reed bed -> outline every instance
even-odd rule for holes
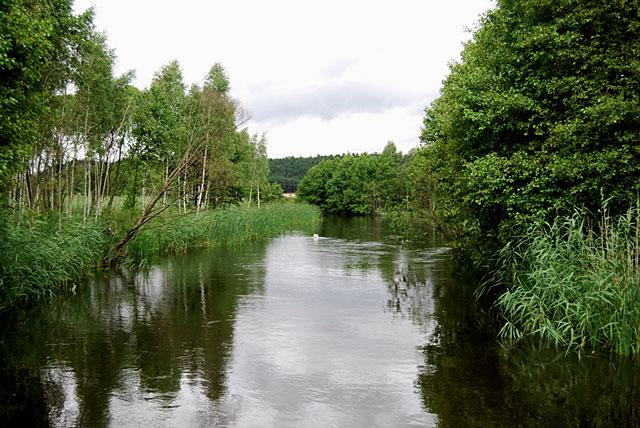
[[[72,288],[87,270],[101,259],[106,243],[105,235],[100,224],[72,222],[61,225],[52,225],[48,222],[40,222],[33,225],[22,223],[11,223],[4,226],[0,238],[0,307],[13,305],[17,302],[32,302],[52,297],[60,288]]]
[[[526,237],[504,248],[500,254],[502,283],[507,285],[506,291],[499,297],[496,304],[506,321],[500,333],[503,338],[518,339],[527,336],[538,336],[568,350],[579,349],[606,350],[626,355],[640,352],[640,212],[636,206],[620,217],[611,217],[605,209],[595,221],[587,212],[579,211],[570,216],[559,218],[551,224],[530,227]]]
[[[316,226],[320,220],[320,214],[317,207],[301,203],[284,203],[267,204],[259,208],[255,207],[231,206],[227,208],[201,212],[179,217],[168,215],[150,224],[148,228],[139,233],[127,246],[127,262],[135,267],[142,267],[151,263],[155,257],[164,254],[174,254],[183,253],[190,249],[223,246],[231,246],[276,236],[288,230],[303,229]]]
[[[0,309],[19,303],[31,303],[50,298],[60,291],[73,289],[90,268],[100,266],[103,259],[110,252],[115,240],[127,230],[131,221],[125,213],[119,212],[97,222],[91,221],[85,223],[79,218],[61,223],[52,219],[31,224],[14,219],[0,219],[0,275]],[[159,255],[182,253],[194,248],[235,245],[276,236],[288,230],[303,229],[316,226],[321,218],[317,207],[299,203],[273,203],[259,207],[233,206],[186,215],[169,213],[151,223],[127,244],[124,264],[130,268],[141,268],[147,266]]]

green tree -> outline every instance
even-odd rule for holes
[[[484,16],[472,40],[465,46],[460,63],[453,64],[440,96],[426,111],[421,139],[424,144],[416,156],[412,169],[421,208],[433,213],[460,245],[469,248],[476,247],[476,260],[485,261],[494,250],[522,231],[524,225],[554,216],[558,212],[578,205],[594,209],[600,204],[602,194],[618,196],[617,210],[634,199],[640,189],[640,42],[639,2],[634,0],[605,2],[568,0],[500,0],[495,9]]]
[[[227,94],[230,88],[230,82],[225,70],[221,63],[215,63],[210,70],[207,75],[205,82],[205,86],[213,89],[224,94]]]
[[[25,164],[29,154],[29,146],[37,137],[38,122],[42,114],[49,108],[52,96],[65,89],[70,80],[78,52],[78,43],[89,31],[92,18],[92,11],[79,16],[72,15],[72,2],[68,0],[39,1],[35,0],[5,0],[0,2],[0,84],[0,190],[7,187],[13,174]]]
[[[397,151],[394,144],[390,142],[385,148],[382,154],[347,155],[342,157],[324,161],[310,169],[299,184],[297,193],[298,197],[310,203],[318,205],[324,212],[336,214],[357,215],[373,215],[385,211],[402,202],[406,195],[405,184],[401,182],[404,166],[404,156]]]

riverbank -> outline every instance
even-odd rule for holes
[[[627,355],[640,353],[640,268],[640,213],[637,208],[631,208],[626,214],[615,217],[608,216],[606,209],[595,223],[590,213],[577,211],[571,216],[556,218],[552,224],[531,226],[523,239],[514,241],[502,250],[497,275],[505,288],[495,304],[505,322],[500,334],[505,338],[511,340],[529,336],[539,336],[556,345],[570,350],[577,349],[602,350]]]
[[[23,303],[31,303],[50,298],[60,292],[73,291],[79,281],[90,269],[99,267],[105,255],[109,254],[116,240],[130,225],[124,214],[118,213],[93,222],[84,223],[80,220],[73,220],[60,223],[42,220],[31,222],[8,221],[0,234],[0,309]],[[169,211],[146,226],[127,246],[124,254],[123,265],[129,268],[142,268],[150,265],[157,256],[179,253],[192,249],[219,246],[235,245],[276,236],[288,230],[307,228],[317,225],[320,220],[319,210],[315,207],[305,204],[283,202],[266,204],[261,207],[234,206],[184,215]]]
[[[138,268],[147,266],[158,256],[166,254],[180,254],[192,249],[235,245],[270,238],[290,230],[313,227],[320,223],[320,212],[317,207],[302,203],[283,202],[263,205],[259,208],[255,207],[233,206],[223,209],[211,210],[184,216],[163,217],[153,221],[128,244],[126,255],[126,264]]]

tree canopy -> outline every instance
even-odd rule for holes
[[[300,199],[319,206],[325,213],[352,215],[371,215],[402,202],[406,195],[406,187],[403,175],[405,157],[397,151],[394,143],[389,142],[381,154],[374,154],[348,155],[333,159],[326,160],[311,168],[299,184],[297,194]]]
[[[64,91],[78,67],[80,53],[85,45],[84,41],[92,31],[92,10],[76,17],[72,12],[72,0],[54,0],[45,2],[34,0],[2,0],[0,4],[0,189],[6,187],[11,176],[29,155],[29,145],[37,136],[38,122],[42,114],[46,112],[55,94]]]
[[[434,213],[435,220],[467,248],[481,241],[484,255],[521,231],[524,224],[551,218],[559,212],[579,205],[593,210],[600,205],[603,195],[617,197],[613,208],[618,210],[635,199],[640,187],[640,24],[639,16],[640,4],[637,0],[607,1],[555,0],[499,0],[496,8],[483,17],[473,39],[464,48],[461,61],[452,65],[439,97],[426,111],[421,139],[423,143],[413,162],[412,174],[420,207]]]

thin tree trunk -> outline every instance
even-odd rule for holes
[[[26,172],[25,175],[25,181],[27,196],[27,198],[29,210],[31,210],[33,205],[33,199],[32,188],[31,184],[29,167]]]
[[[86,159],[86,168],[87,186],[87,190],[85,202],[85,210],[84,221],[86,222],[91,213],[92,197],[93,199],[92,192],[92,160],[90,155]]]
[[[185,171],[183,178],[183,204],[184,212],[186,215],[187,211],[187,201],[186,184],[187,180],[186,173]]]
[[[210,181],[207,181],[206,190],[204,200],[204,209],[208,209],[209,197]]]
[[[38,161],[36,170],[34,175],[35,183],[35,191],[33,203],[33,208],[37,211],[35,212],[39,212],[40,188],[40,181],[38,178],[41,166],[42,158],[42,156],[38,155]]]
[[[113,255],[109,262],[113,265],[117,264],[122,255],[123,248],[136,234],[145,224],[162,213],[168,206],[153,212],[155,206],[162,197],[164,193],[168,190],[175,181],[178,180],[178,190],[179,188],[179,181],[180,175],[184,173],[184,181],[186,184],[186,170],[192,163],[201,148],[200,143],[193,145],[193,134],[188,141],[187,149],[175,169],[169,174],[160,190],[150,201],[146,206],[141,217],[137,221],[135,226],[129,230],[121,240],[115,245]]]
[[[58,190],[58,199],[57,203],[58,211],[58,217],[59,225],[61,228],[62,210],[62,204],[63,206],[62,197],[62,180],[63,160],[62,141],[60,147],[59,159],[58,170],[58,180],[57,184]]]
[[[71,179],[70,180],[69,197],[67,217],[70,219],[73,214],[73,206],[75,195],[75,179],[76,175],[77,157],[77,145],[75,145],[74,150],[74,157],[72,163]]]
[[[108,209],[111,209],[115,196],[115,195],[119,188],[120,177],[120,173],[121,159],[123,141],[120,142],[118,149],[118,156],[115,175],[115,182],[113,186],[108,204]]]
[[[165,158],[165,164],[164,179],[166,180],[168,176],[168,166],[169,162],[167,158]],[[163,193],[162,202],[163,209],[166,205],[167,201],[167,192],[166,189]]]
[[[144,203],[145,191],[145,185],[146,171],[144,171],[142,177],[141,196],[141,210],[144,211],[144,207],[145,207]]]
[[[201,209],[202,198],[204,190],[205,180],[205,171],[207,156],[207,148],[205,148],[204,156],[203,160],[202,173],[200,189],[198,195],[197,206],[197,210],[200,211]]]

